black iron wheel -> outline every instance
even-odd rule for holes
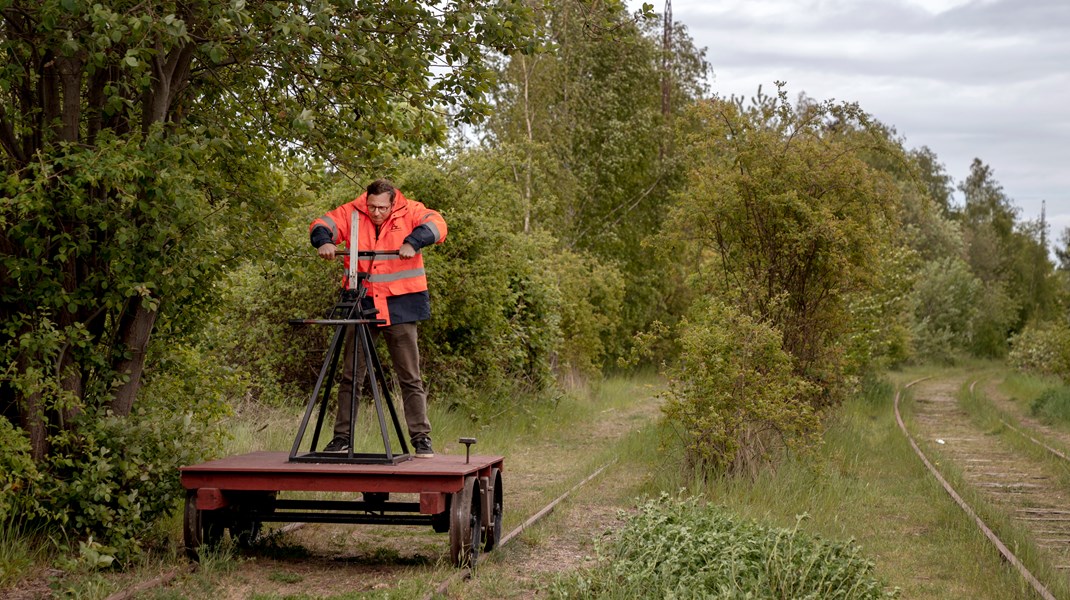
[[[459,567],[474,567],[477,561],[482,539],[481,510],[481,495],[479,491],[479,483],[477,478],[470,476],[465,478],[464,486],[459,492],[455,492],[452,496],[450,513],[451,517],[450,527],[451,557],[453,564]]]
[[[483,550],[488,552],[498,547],[501,538],[503,517],[504,513],[502,479],[500,469],[493,468],[487,482],[493,487],[487,490],[486,499],[490,506],[490,517],[489,522],[485,524]]]
[[[183,532],[185,551],[188,557],[194,561],[199,561],[200,553],[203,548],[209,548],[218,546],[223,538],[226,526],[221,517],[222,510],[201,510],[196,507],[197,490],[188,490],[184,512]]]
[[[203,542],[202,525],[202,512],[196,506],[196,490],[189,490],[187,493],[184,510],[183,532],[184,542],[184,548],[188,558],[193,561],[199,561],[199,550]]]

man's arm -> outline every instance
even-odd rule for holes
[[[315,248],[319,248],[325,244],[333,244],[334,242],[332,234],[327,227],[320,225],[315,225],[310,233],[310,242]]]

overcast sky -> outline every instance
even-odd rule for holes
[[[1054,239],[1070,221],[1070,0],[672,0],[673,19],[686,25],[697,47],[705,47],[713,73],[711,92],[723,96],[753,96],[761,84],[766,91],[774,89],[773,81],[785,81],[791,99],[803,92],[814,99],[858,102],[862,109],[894,128],[910,148],[927,146],[935,152],[957,184],[964,179],[975,156],[991,166],[997,180],[1025,218],[1038,218],[1044,199]],[[653,0],[656,13],[664,11],[664,0]],[[628,0],[634,10],[642,1]]]

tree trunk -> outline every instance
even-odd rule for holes
[[[42,401],[40,391],[29,394],[21,394],[22,401],[19,406],[20,425],[22,429],[28,433],[31,445],[31,456],[35,462],[40,462],[46,455],[48,446]],[[21,353],[17,360],[17,368],[19,373],[25,373],[29,367],[30,359]],[[16,396],[21,395],[16,392]]]
[[[145,308],[140,298],[132,298],[122,316],[119,332],[121,343],[128,349],[129,356],[120,360],[116,366],[116,371],[129,377],[127,381],[117,391],[111,405],[114,414],[125,417],[130,414],[140,383],[140,378],[143,370],[146,350],[158,311]]]

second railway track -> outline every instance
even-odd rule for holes
[[[960,379],[919,380],[909,386],[914,396],[912,432],[907,433],[920,442],[919,454],[928,455],[931,470],[946,472],[951,469],[961,474],[961,484],[977,491],[987,504],[1011,520],[1030,537],[1051,567],[1063,575],[1063,586],[1070,578],[1070,487],[1067,475],[1070,471],[1065,452],[1057,449],[1063,443],[1049,439],[1052,432],[1038,433],[1033,429],[1037,424],[1025,419],[1016,426],[1001,418],[1002,426],[986,427],[978,423],[959,403],[960,392],[968,384],[968,393],[981,393],[976,386],[977,380]],[[1054,598],[1048,588],[1021,564],[1005,545],[946,482],[942,481],[948,491],[975,520],[1008,561],[1015,565],[1041,598]],[[1052,458],[1038,458],[1036,452],[1026,451],[1009,436],[1019,436],[1034,443]],[[1002,406],[995,406],[997,412],[1005,412],[1008,403],[1002,400]],[[1008,429],[1007,435],[999,435],[1003,425]]]

